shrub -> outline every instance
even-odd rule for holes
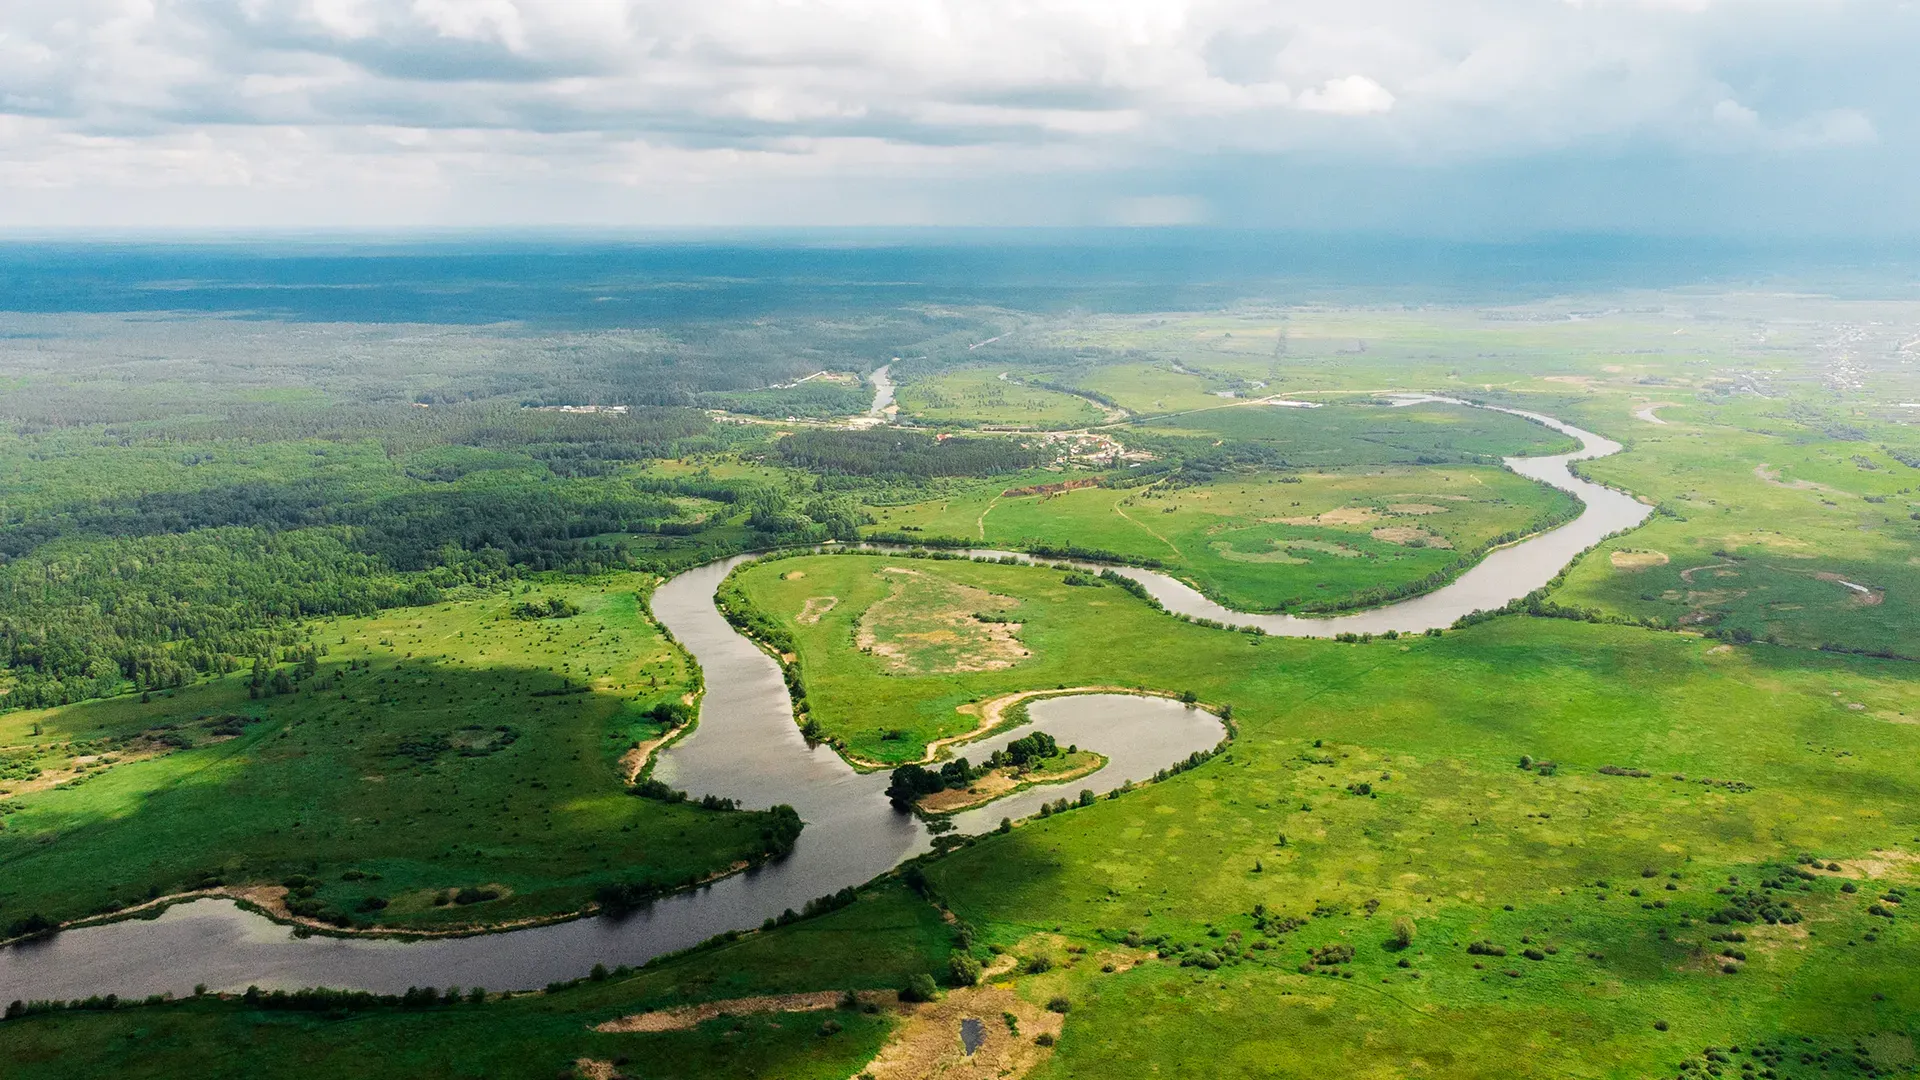
[[[949,980],[954,986],[969,987],[977,984],[982,974],[982,966],[979,961],[966,952],[954,951],[949,958]]]
[[[1071,1009],[1071,1003],[1065,996],[1054,996],[1047,1004],[1047,1008],[1051,1011],[1060,1014],[1067,1014]]]
[[[1056,1044],[1056,1038],[1050,1033],[1046,1032],[1042,1032],[1035,1037],[1034,1041],[1036,1045],[1044,1047],[1050,1047]]]
[[[1030,974],[1037,974],[1044,973],[1052,969],[1053,963],[1051,957],[1043,954],[1036,956],[1029,960],[1025,967],[1026,972]]]
[[[836,1019],[828,1018],[821,1025],[818,1033],[822,1036],[831,1036],[839,1033],[842,1029],[842,1026]]]
[[[920,973],[910,977],[900,992],[901,1000],[909,1002],[928,1002],[934,1000],[938,991],[934,978],[931,974]]]
[[[1394,920],[1388,941],[1390,947],[1396,950],[1401,950],[1411,946],[1415,936],[1415,926],[1413,920],[1406,916],[1399,916]]]

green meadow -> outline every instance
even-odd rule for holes
[[[234,888],[290,883],[314,914],[345,917],[360,926],[407,928],[491,924],[571,913],[590,904],[599,885],[635,882],[670,888],[762,854],[765,816],[636,798],[625,793],[623,754],[666,733],[650,711],[691,691],[695,672],[645,615],[640,601],[652,578],[624,573],[588,583],[560,579],[375,617],[315,620],[279,663],[264,666],[258,691],[248,671],[167,691],[0,715],[0,756],[11,765],[0,786],[12,792],[0,821],[0,923],[39,915],[57,922],[113,912],[157,897],[223,885]],[[554,600],[578,609],[565,617],[518,617],[514,609]]]
[[[896,399],[902,414],[917,423],[933,425],[952,423],[1022,427],[1042,429],[1081,427],[1102,422],[1107,413],[1095,403],[1075,395],[1028,384],[1020,373],[1003,368],[969,368],[929,377],[917,377],[900,385]]]

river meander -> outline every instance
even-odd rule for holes
[[[698,660],[707,686],[697,730],[661,754],[654,774],[674,787],[735,798],[748,807],[792,804],[807,825],[790,857],[654,903],[636,913],[470,937],[414,940],[301,936],[228,900],[206,899],[175,905],[154,918],[90,926],[0,950],[0,1000],[190,992],[197,983],[216,990],[316,986],[398,991],[414,985],[525,988],[580,976],[596,963],[637,965],[729,930],[750,928],[806,901],[869,880],[930,847],[931,834],[919,819],[893,811],[884,795],[886,773],[858,773],[825,746],[808,746],[793,722],[789,696],[775,661],[732,629],[713,605],[714,590],[732,569],[752,557],[740,556],[687,571],[661,586],[653,597],[653,613]],[[1538,414],[1521,414],[1579,439],[1582,449],[1562,456],[1506,459],[1514,471],[1578,495],[1586,510],[1570,523],[1497,551],[1443,589],[1390,607],[1329,619],[1231,612],[1165,573],[1123,568],[1173,611],[1288,636],[1324,637],[1343,632],[1417,631],[1448,624],[1474,610],[1498,607],[1545,584],[1577,554],[1611,533],[1639,524],[1651,510],[1631,497],[1572,476],[1569,462],[1618,452],[1619,444]],[[1031,788],[951,819],[962,833],[979,833],[1086,788],[1101,794],[1217,744],[1225,730],[1212,714],[1161,698],[1101,694],[1051,698],[1031,704],[1029,726],[998,733],[961,750],[977,759],[1034,726],[1109,757],[1102,770],[1063,785]]]

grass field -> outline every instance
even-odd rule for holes
[[[1202,699],[1234,704],[1239,735],[1229,754],[1167,783],[968,847],[929,870],[943,897],[994,945],[1033,950],[1035,931],[1058,932],[1056,951],[1134,930],[1198,965],[1151,964],[1120,976],[1065,965],[1022,990],[1037,999],[1063,992],[1077,1001],[1055,1068],[1059,1075],[1254,1074],[1331,1070],[1356,1057],[1384,1074],[1478,1075],[1495,1059],[1522,1073],[1546,1075],[1604,1059],[1608,1076],[1664,1072],[1709,1047],[1804,1035],[1825,1050],[1873,1037],[1894,1065],[1908,1052],[1920,999],[1905,971],[1920,954],[1909,920],[1868,914],[1890,884],[1912,884],[1920,852],[1909,758],[1920,746],[1920,686],[1905,666],[1767,646],[1734,647],[1663,632],[1512,618],[1430,639],[1350,645],[1258,639],[1176,623],[1114,589],[1094,603],[1044,570],[921,561],[915,567],[1017,598],[1031,660],[1006,671],[909,678],[883,675],[842,647],[845,630],[795,627],[817,715],[868,753],[892,745],[867,738],[867,719],[830,704],[858,700],[922,735],[951,728],[952,706],[1010,688],[1100,682],[1195,690]],[[846,556],[806,560],[809,588],[858,583],[886,560]],[[1711,922],[1750,892],[1793,905],[1798,923]],[[1299,973],[1308,950],[1345,944],[1354,958]],[[749,588],[774,610],[780,577],[749,574]],[[1413,945],[1397,951],[1383,944],[1400,916],[1415,924]],[[1795,859],[1807,853],[1843,867],[1800,876]],[[1502,958],[1467,952],[1482,939],[1508,951]],[[1554,768],[1518,769],[1522,754]]]
[[[878,531],[893,532],[909,526],[927,535],[968,537],[998,547],[1078,546],[1163,562],[1169,571],[1224,603],[1245,611],[1337,606],[1371,590],[1396,588],[1447,569],[1494,538],[1577,508],[1571,497],[1496,468],[1477,466],[1427,466],[1298,473],[1265,472],[1201,485],[1077,489],[1046,495],[1006,496],[998,485],[977,487],[972,495],[901,507],[874,508]]]
[[[1217,438],[1258,441],[1277,445],[1292,466],[1347,467],[1358,465],[1412,465],[1490,457],[1535,456],[1568,452],[1577,448],[1575,441],[1542,425],[1503,413],[1441,404],[1424,404],[1400,407],[1346,403],[1311,409],[1256,404],[1228,405],[1141,422],[1142,432],[1196,434]]]
[[[1666,512],[1582,561],[1555,596],[1558,601],[1667,624],[1699,625],[1805,645],[1827,644],[1920,657],[1920,529],[1910,517],[1920,510],[1920,472],[1889,455],[1883,442],[1832,439],[1810,425],[1748,407],[1688,405],[1660,410],[1666,425],[1640,424],[1630,453],[1588,465],[1590,475],[1657,498]],[[1628,548],[1665,558],[1634,559]]]
[[[323,650],[303,679],[297,662],[271,666],[289,692],[253,697],[244,672],[170,692],[0,715],[0,761],[8,762],[0,820],[0,924],[37,914],[60,922],[215,883],[241,886],[311,878],[309,903],[368,925],[408,927],[500,922],[579,910],[603,882],[648,881],[664,887],[719,871],[762,850],[762,813],[726,813],[628,796],[621,777],[623,753],[663,732],[647,711],[688,691],[694,673],[643,614],[636,595],[651,579],[616,574],[592,583],[556,582],[374,617],[316,621],[292,650]],[[548,598],[571,602],[580,613],[565,618],[515,618],[512,607]],[[480,902],[446,902],[462,888],[498,894]]]
[[[1107,413],[1096,404],[1078,396],[1024,384],[1019,372],[997,367],[964,369],[904,382],[896,393],[902,414],[916,422],[930,424],[953,423],[1041,428],[1071,428],[1100,423]]]

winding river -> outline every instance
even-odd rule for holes
[[[580,976],[596,963],[637,965],[729,930],[750,928],[806,901],[869,880],[929,847],[931,836],[919,819],[892,811],[884,795],[886,773],[857,773],[827,747],[808,747],[792,720],[790,700],[776,663],[724,621],[712,599],[722,579],[750,555],[687,570],[655,591],[653,613],[698,660],[708,685],[696,731],[661,754],[654,774],[675,787],[736,798],[749,807],[791,803],[807,824],[792,854],[783,860],[656,902],[640,912],[487,935],[414,941],[294,935],[289,929],[221,899],[173,905],[155,918],[86,927],[0,950],[0,1000],[190,992],[197,983],[218,990],[324,985],[392,992],[414,985],[525,988]],[[1511,411],[1577,438],[1582,448],[1564,456],[1506,459],[1513,470],[1579,496],[1587,508],[1567,525],[1501,549],[1445,588],[1389,607],[1328,620],[1232,612],[1163,573],[1123,568],[1172,611],[1289,636],[1324,637],[1343,632],[1417,631],[1447,625],[1469,611],[1500,606],[1545,584],[1573,557],[1605,536],[1643,521],[1650,509],[1626,495],[1573,477],[1567,463],[1618,452],[1619,444],[1538,414]],[[1035,727],[1109,756],[1101,771],[1063,785],[1032,788],[952,818],[960,833],[985,833],[1003,817],[1033,814],[1042,802],[1090,789],[1101,794],[1218,743],[1225,730],[1213,715],[1165,699],[1105,694],[1052,698],[1031,704],[1030,723],[968,747],[976,758]]]

